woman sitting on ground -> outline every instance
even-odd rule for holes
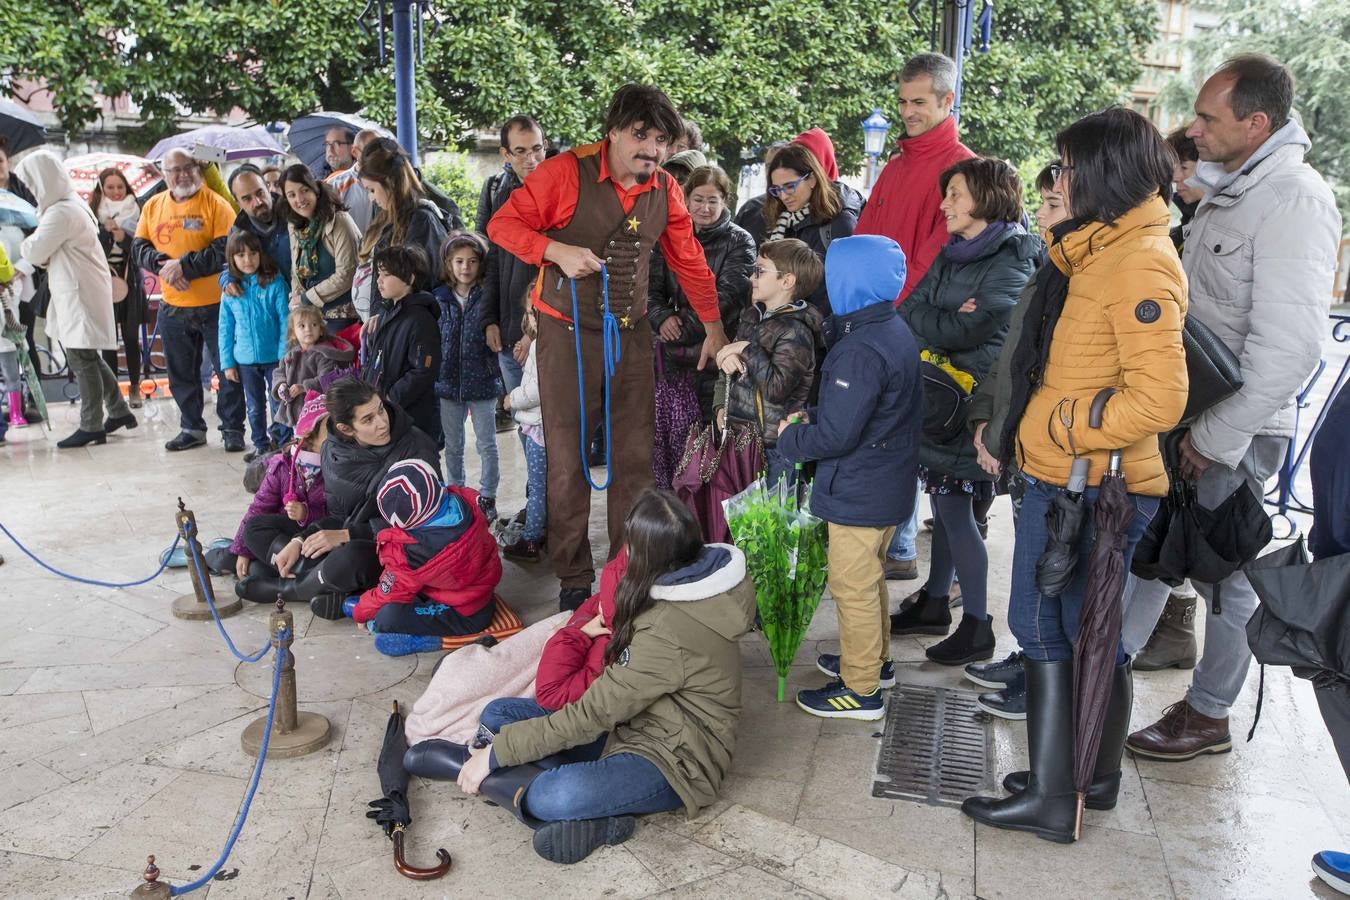
[[[327,508],[327,517],[304,528],[292,521],[255,520],[244,530],[243,541],[260,560],[269,560],[276,574],[251,576],[235,584],[238,596],[260,602],[274,601],[280,593],[288,602],[308,602],[315,614],[328,619],[342,618],[344,599],[376,585],[382,570],[374,536],[388,524],[378,518],[377,491],[393,464],[408,459],[421,459],[436,469],[439,462],[437,445],[414,425],[401,409],[384,401],[371,385],[351,377],[336,380],[324,396],[329,418],[329,433],[320,453]]]
[[[692,815],[714,802],[730,764],[740,710],[741,660],[738,640],[754,620],[755,594],[741,551],[726,544],[703,545],[694,515],[672,494],[649,489],[641,494],[624,523],[628,566],[616,589],[612,636],[604,651],[604,671],[576,701],[551,714],[533,701],[496,700],[483,711],[482,722],[496,733],[491,745],[472,749],[442,741],[426,741],[413,748],[404,761],[414,775],[457,781],[463,790],[490,798],[535,830],[533,846],[542,857],[558,863],[575,863],[603,844],[619,844],[634,833],[634,815],[684,808]]]

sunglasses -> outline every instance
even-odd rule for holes
[[[812,176],[808,173],[795,180],[780,186],[774,185],[767,188],[767,193],[776,198],[780,198],[785,195],[794,191],[804,182]]]

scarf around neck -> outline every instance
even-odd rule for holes
[[[984,229],[973,238],[969,239],[954,235],[950,241],[944,245],[941,252],[951,262],[959,264],[967,264],[983,257],[1009,233],[1022,229],[1018,223],[995,221],[987,223]]]
[[[802,223],[811,217],[810,204],[808,203],[796,212],[790,212],[785,209],[779,216],[774,227],[765,237],[765,241],[780,240],[787,236],[788,232],[795,229]]]

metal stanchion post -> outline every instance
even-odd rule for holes
[[[269,627],[276,653],[283,655],[272,734],[268,745],[267,758],[291,758],[305,755],[325,747],[331,736],[331,724],[322,714],[297,710],[297,695],[294,656],[289,649],[293,642],[294,626],[292,613],[286,609],[284,601],[278,598],[276,610],[269,617]],[[249,724],[242,733],[241,740],[244,751],[253,757],[259,754],[268,719],[264,715]]]
[[[170,885],[158,882],[160,872],[155,863],[155,856],[151,855],[148,859],[146,868],[143,874],[143,882],[130,893],[130,897],[140,900],[168,900],[171,896]]]
[[[183,500],[179,497],[176,522],[180,532],[184,534],[185,550],[189,561],[188,570],[194,593],[177,596],[172,604],[172,612],[178,618],[190,620],[209,620],[213,618],[206,598],[209,591],[216,604],[216,611],[222,619],[242,611],[242,600],[231,596],[223,602],[214,595],[209,571],[203,570],[200,577],[192,559],[205,559],[198,537],[197,525],[193,511],[186,509]]]

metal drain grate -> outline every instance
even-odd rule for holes
[[[898,685],[890,691],[885,729],[872,792],[872,797],[915,800],[932,805],[955,806],[971,795],[995,792],[994,773],[988,770],[993,757],[992,719],[975,705],[978,692],[917,685]]]

